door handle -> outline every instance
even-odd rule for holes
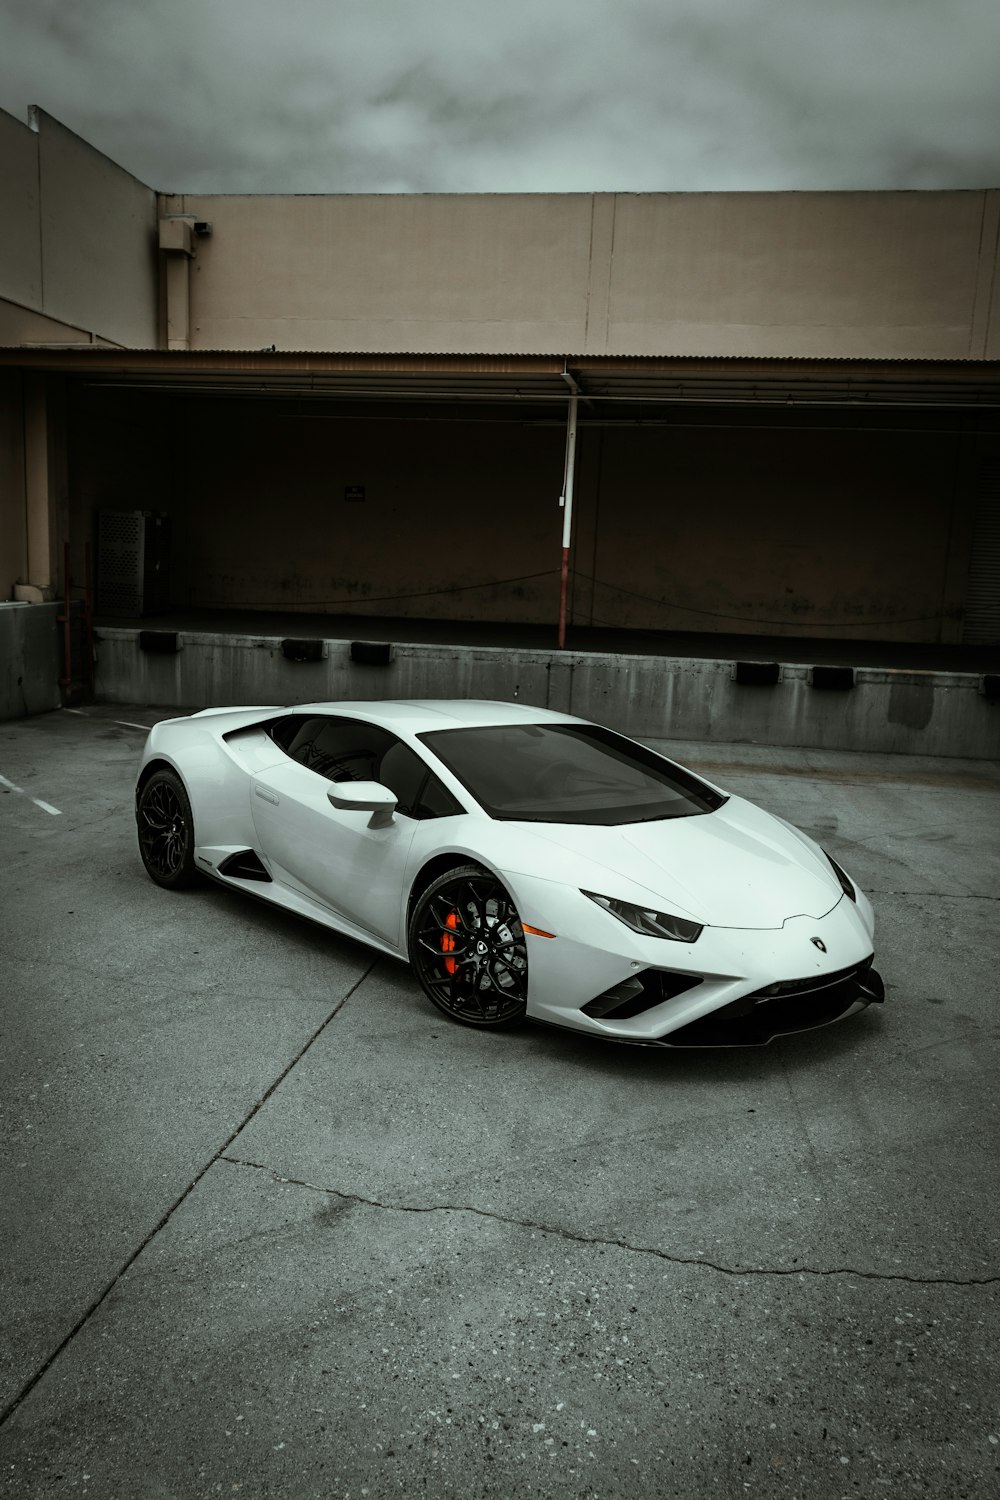
[[[275,806],[279,805],[279,798],[276,794],[256,783],[254,786],[255,795]]]

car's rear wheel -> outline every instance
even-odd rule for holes
[[[169,888],[178,889],[194,884],[198,878],[194,860],[194,827],[189,799],[180,778],[172,771],[164,769],[155,772],[144,785],[137,801],[137,825],[140,854],[147,873],[157,884]]]
[[[422,893],[413,909],[409,927],[409,955],[417,977],[431,1001],[449,1018],[474,1027],[496,1027],[516,1022],[524,1016],[527,1004],[528,964],[523,928],[513,899],[500,881],[477,865],[467,865],[445,872]]]

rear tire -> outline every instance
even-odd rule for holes
[[[155,883],[168,889],[180,889],[196,884],[198,874],[194,861],[194,826],[189,799],[180,778],[171,770],[165,769],[155,772],[144,785],[137,801],[136,813],[139,850],[146,872]]]

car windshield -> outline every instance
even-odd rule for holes
[[[692,775],[630,740],[598,726],[555,723],[510,725],[436,730],[418,736],[468,790],[484,810],[494,819],[558,823],[614,825],[710,813],[727,799]]]

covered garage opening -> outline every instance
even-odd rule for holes
[[[670,654],[781,650],[788,660],[795,642],[826,642],[834,654],[976,666],[993,652],[990,500],[1000,459],[1000,371],[996,363],[474,357],[161,354],[90,349],[66,357],[69,520],[74,576],[82,578],[82,548],[102,511],[150,510],[168,517],[171,540],[167,605],[155,622],[279,630],[282,617],[329,635],[405,633],[407,639],[475,640],[481,630],[551,647],[557,631],[568,398],[578,392],[574,508],[567,603],[567,644],[577,649],[646,649]]]

